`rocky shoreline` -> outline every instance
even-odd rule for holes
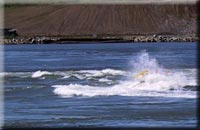
[[[0,43],[5,45],[16,44],[51,44],[56,43],[65,44],[72,43],[91,42],[99,42],[103,43],[116,42],[134,42],[132,43],[141,42],[196,42],[198,41],[198,37],[196,36],[180,36],[162,35],[150,35],[146,36],[144,35],[142,36],[113,36],[95,37],[43,37],[34,37],[36,36],[30,37],[20,37],[22,36],[14,37],[7,37],[3,39],[0,39]]]

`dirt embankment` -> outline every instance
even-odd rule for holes
[[[17,33],[21,36],[63,36],[67,37],[82,36],[90,36],[95,37],[102,36],[119,36],[142,35],[164,34],[167,35],[195,35],[197,32],[197,5],[34,5],[32,6],[17,6],[5,8],[5,28],[13,28],[17,29]]]

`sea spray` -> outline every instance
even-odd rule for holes
[[[158,62],[155,58],[149,56],[149,54],[145,51],[147,50],[145,50],[141,51],[141,52],[137,54],[136,59],[131,60],[130,62],[132,67],[131,70],[134,74],[135,71],[136,73],[144,70],[148,70],[150,73],[159,72],[163,72],[163,67]]]
[[[171,71],[171,70],[164,69],[158,62],[155,58],[149,56],[149,54],[145,51],[143,51],[137,55],[136,59],[133,59],[131,62],[133,66],[129,72],[130,72],[128,76],[127,80],[120,81],[116,84],[111,86],[104,87],[100,86],[94,86],[88,85],[74,84],[70,83],[69,85],[53,85],[55,94],[63,96],[67,96],[67,97],[76,95],[81,96],[86,96],[90,97],[95,96],[110,96],[114,95],[125,96],[151,96],[170,97],[174,97],[195,98],[196,96],[196,92],[194,91],[186,90],[188,91],[183,90],[184,86],[190,85],[193,86],[197,85],[195,80],[190,80],[192,79],[187,78],[183,72],[179,72],[175,70]],[[86,77],[87,76],[101,77],[110,74],[119,75],[128,74],[124,72],[119,70],[114,72],[109,69],[105,69],[107,70],[96,71],[98,70],[82,71],[78,71],[82,73],[87,73]],[[142,84],[139,80],[133,78],[133,75],[143,70],[148,70],[148,75],[145,76],[145,80]]]

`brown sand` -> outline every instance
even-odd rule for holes
[[[37,35],[44,36],[60,36],[91,35],[95,34],[100,35],[127,35],[150,34],[164,34],[181,35],[185,35],[196,34],[197,23],[196,18],[197,20],[197,7],[194,5],[35,5],[31,6],[20,6],[5,8],[5,27],[11,27],[17,29],[18,35],[29,36],[33,36]]]

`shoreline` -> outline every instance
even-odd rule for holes
[[[148,43],[167,42],[196,42],[198,41],[198,37],[196,36],[185,36],[163,35],[143,35],[135,36],[131,35],[133,36],[112,36],[94,37],[85,36],[73,37],[66,37],[48,36],[25,36],[7,37],[3,38],[5,39],[0,39],[0,44],[7,45],[12,45],[31,44],[77,44],[87,42],[91,43],[92,42],[98,42],[102,44],[111,43],[125,43],[129,42],[136,43]]]

